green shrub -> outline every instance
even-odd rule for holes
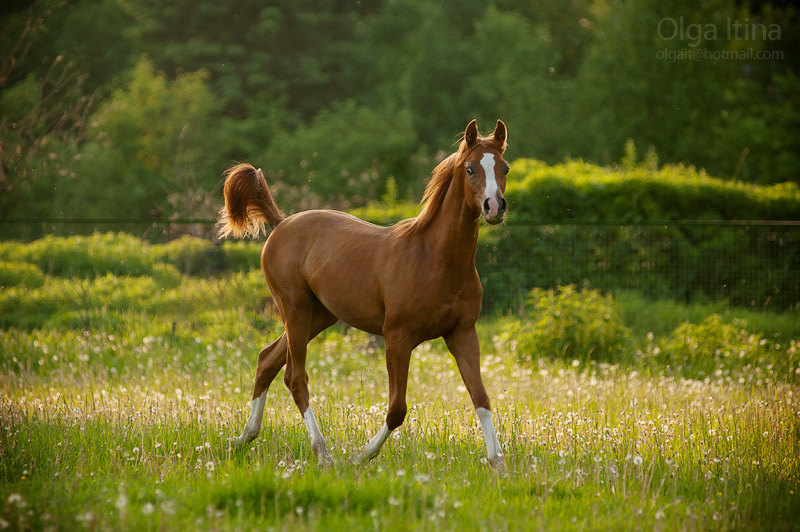
[[[57,237],[51,235],[27,244],[9,242],[0,244],[0,259],[24,262],[36,265],[46,274],[59,277],[81,277],[88,278],[107,274],[133,276],[148,274],[152,269],[156,257],[151,246],[138,238],[122,233],[96,233],[88,236]]]
[[[37,266],[32,264],[16,262],[9,262],[0,260],[0,288],[4,288],[20,286],[26,288],[35,288],[44,284],[45,276]]]
[[[607,168],[574,159],[554,166],[530,159],[519,159],[514,162],[506,194],[510,206],[509,215],[517,219],[534,220],[579,220],[599,222],[621,222],[636,223],[654,221],[687,220],[800,220],[800,188],[795,182],[764,186],[715,178],[693,168],[680,165],[671,165],[656,169],[640,166]]]
[[[553,166],[526,159],[515,161],[506,195],[509,201],[509,223],[479,241],[477,265],[486,285],[485,309],[518,309],[523,295],[533,286],[552,287],[589,281],[593,287],[603,290],[637,290],[653,298],[667,298],[681,301],[724,300],[736,305],[784,310],[800,302],[800,255],[792,250],[800,248],[800,231],[794,226],[725,225],[719,221],[750,219],[775,220],[800,220],[800,189],[794,184],[758,186],[716,179],[689,168],[674,166],[655,170],[637,166],[611,169],[575,161]],[[672,220],[700,220],[704,223],[668,223]]]
[[[209,275],[223,269],[224,258],[221,250],[206,239],[185,235],[177,239],[154,248],[162,261],[172,264],[185,275]]]
[[[610,294],[605,296],[596,290],[585,288],[579,291],[571,284],[557,289],[546,290],[535,288],[530,293],[527,308],[530,318],[508,324],[504,336],[517,350],[520,357],[526,359],[543,357],[564,359],[568,361],[577,360],[585,363],[591,360],[618,361],[629,353],[630,333],[624,324]]]
[[[681,374],[696,377],[748,366],[755,367],[764,361],[768,351],[767,340],[758,334],[746,331],[746,323],[736,320],[732,323],[725,322],[718,314],[711,314],[698,324],[686,322],[676,328],[659,349],[652,344],[648,348],[648,352],[661,362],[670,365]]]
[[[227,240],[222,243],[222,250],[225,260],[226,269],[231,272],[245,273],[254,270],[259,270],[261,253],[264,245],[263,241]]]
[[[347,211],[353,215],[364,220],[381,225],[390,225],[404,219],[416,217],[421,210],[421,205],[410,202],[399,202],[393,201],[389,203],[370,202],[366,207],[357,208]]]

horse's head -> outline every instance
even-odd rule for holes
[[[463,159],[463,171],[469,184],[467,196],[467,201],[476,211],[481,212],[486,222],[492,225],[502,223],[507,207],[507,203],[503,195],[506,185],[506,179],[509,169],[509,164],[502,158],[506,145],[506,126],[501,120],[497,121],[496,127],[491,137],[479,137],[476,120],[472,120],[466,128],[461,149],[464,154]]]

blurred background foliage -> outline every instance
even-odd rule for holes
[[[0,8],[0,219],[38,217],[213,217],[221,201],[221,171],[233,162],[247,160],[264,168],[282,206],[290,212],[318,206],[350,208],[382,200],[417,200],[436,160],[453,148],[458,134],[473,116],[487,130],[501,117],[510,129],[509,159],[532,158],[551,164],[578,159],[602,165],[617,164],[637,146],[652,167],[679,162],[702,168],[715,177],[766,185],[800,179],[800,45],[797,9],[783,2],[612,0],[467,0],[455,2],[368,0],[188,1],[124,0],[10,0]],[[770,59],[669,60],[667,54],[684,50],[739,51],[780,51]],[[730,24],[739,23],[750,31],[731,38]]]

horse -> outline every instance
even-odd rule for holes
[[[481,216],[490,225],[502,223],[507,207],[504,195],[509,164],[503,159],[507,133],[505,124],[499,119],[491,136],[481,136],[473,119],[462,134],[457,150],[436,166],[422,198],[420,215],[388,227],[374,225],[337,210],[309,210],[286,217],[277,206],[262,171],[245,162],[225,171],[224,206],[220,212],[220,237],[258,237],[268,226],[272,227],[261,254],[262,270],[285,327],[282,335],[259,353],[250,414],[242,433],[233,443],[241,447],[258,437],[268,388],[285,364],[284,380],[304,421],[315,457],[321,466],[330,462],[330,455],[309,403],[306,366],[307,344],[322,331],[340,321],[355,328],[384,337],[388,387],[388,407],[384,424],[352,461],[360,465],[376,457],[389,435],[403,423],[407,412],[406,393],[411,350],[425,341],[442,337],[453,357],[472,401],[485,439],[488,462],[499,471],[505,471],[504,456],[494,426],[490,402],[481,376],[479,339],[476,328],[482,301],[482,286],[474,263]]]

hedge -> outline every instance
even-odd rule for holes
[[[716,179],[690,167],[670,166],[655,170],[642,167],[606,168],[577,161],[552,166],[526,158],[513,164],[506,195],[509,202],[509,222],[499,231],[486,231],[478,251],[478,268],[484,278],[489,309],[519,308],[532,287],[553,288],[562,284],[585,284],[608,291],[631,288],[653,297],[687,301],[699,299],[724,299],[733,304],[781,308],[794,307],[800,300],[800,226],[750,224],[742,220],[800,221],[800,189],[794,184],[760,186]]]
[[[649,169],[642,166],[620,167],[602,167],[576,160],[557,165],[550,165],[531,159],[519,159],[513,164],[506,195],[510,205],[510,218],[518,220],[577,220],[593,222],[620,222],[634,223],[687,220],[800,220],[800,188],[795,182],[764,186],[715,178],[693,168],[680,165],[671,165],[658,169]]]

